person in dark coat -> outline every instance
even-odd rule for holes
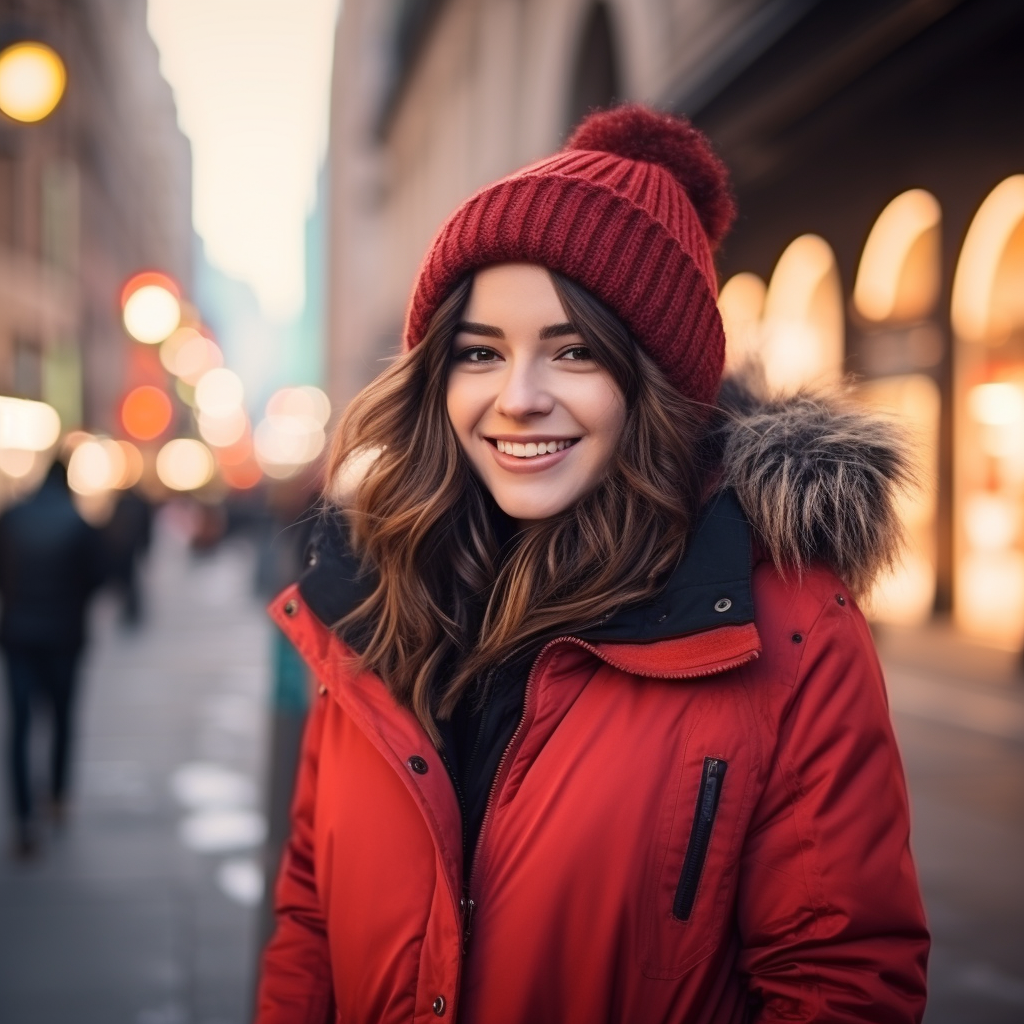
[[[107,583],[118,590],[123,600],[123,621],[130,626],[137,626],[142,620],[144,611],[139,576],[140,563],[148,551],[151,542],[153,513],[151,504],[135,490],[125,490],[119,497],[110,520],[102,531],[107,559],[106,572]]]
[[[31,705],[37,691],[45,695],[53,714],[50,793],[55,817],[62,814],[67,790],[72,717],[78,665],[85,640],[85,616],[88,600],[101,579],[102,551],[99,532],[85,522],[73,506],[64,464],[55,460],[39,490],[0,515],[0,644],[4,655],[10,707],[9,771],[16,825],[15,854],[24,858],[33,854],[36,846],[32,829],[32,796],[29,775],[29,746]]]

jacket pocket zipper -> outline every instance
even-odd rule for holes
[[[697,801],[694,820],[673,905],[673,917],[685,921],[690,918],[705,863],[711,835],[717,811],[722,783],[727,767],[727,762],[719,758],[705,757]]]

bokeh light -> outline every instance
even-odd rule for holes
[[[227,486],[237,490],[247,490],[257,485],[263,477],[263,473],[256,461],[250,457],[235,465],[226,465],[222,464],[220,470],[221,476]]]
[[[120,478],[112,483],[116,489],[127,489],[136,485],[140,480],[144,471],[144,459],[140,450],[130,442],[122,440],[109,442],[120,449],[124,468]]]
[[[181,317],[180,297],[178,288],[174,281],[165,275],[153,272],[144,272],[133,277],[126,285],[122,293],[123,320],[125,328],[129,335],[138,341],[148,344],[156,344],[164,341],[178,328]]]
[[[244,396],[243,384],[237,374],[226,368],[215,368],[207,371],[196,383],[195,404],[199,411],[209,417],[221,418],[230,416],[241,407]]]
[[[266,410],[267,415],[307,417],[315,421],[322,427],[328,422],[331,412],[330,402],[327,396],[321,389],[311,386],[283,388],[274,393],[267,403]]]
[[[223,355],[219,347],[210,339],[193,330],[178,348],[174,356],[174,367],[171,371],[182,381],[194,387],[201,377],[212,369],[223,366]]]
[[[155,439],[167,429],[173,417],[173,408],[170,398],[160,389],[151,385],[142,385],[132,390],[123,401],[121,409],[121,421],[126,432],[132,437],[143,441]]]
[[[80,495],[89,496],[100,494],[111,489],[113,479],[118,473],[119,467],[113,466],[109,448],[96,438],[80,443],[74,450],[68,464],[68,483],[70,488]]]
[[[180,326],[160,345],[159,352],[160,362],[167,371],[176,376],[180,376],[178,365],[179,352],[194,338],[203,336],[194,327]]]
[[[0,53],[0,110],[12,119],[26,123],[39,122],[54,110],[62,97],[66,86],[66,70],[60,57],[53,49],[39,42],[27,41],[14,44]]]
[[[29,475],[35,467],[39,457],[36,452],[22,449],[8,448],[0,448],[0,472],[12,479],[21,479]]]
[[[203,486],[211,480],[215,471],[214,459],[208,448],[198,440],[184,438],[179,438],[169,442],[159,450],[156,460],[156,470],[159,480],[169,489],[183,491],[193,490]]]
[[[4,396],[0,396],[0,448],[11,448],[32,451],[44,451],[55,444],[60,434],[60,418],[55,409],[46,403]]]
[[[325,444],[324,428],[310,416],[272,414],[263,419],[255,428],[253,440],[257,460],[265,473],[273,478],[282,479],[292,475],[302,466],[310,462],[319,455]]]
[[[248,420],[243,410],[238,406],[226,415],[220,416],[212,416],[200,410],[197,420],[199,432],[204,441],[214,447],[223,448],[229,447],[240,441],[245,434],[248,427]]]

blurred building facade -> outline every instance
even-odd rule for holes
[[[126,337],[120,323],[120,292],[129,275],[141,269],[158,269],[175,277],[188,293],[192,278],[191,148],[177,124],[172,92],[160,73],[157,50],[146,29],[146,0],[0,0],[0,45],[26,37],[44,42],[58,52],[67,69],[66,93],[55,111],[39,123],[19,123],[0,115],[0,393],[47,401],[58,409],[65,429],[80,426],[113,433],[120,401],[127,387],[148,378],[147,354]]]
[[[1024,635],[1024,147],[1019,110],[1024,91],[1024,6],[997,0],[550,0],[345,0],[337,30],[329,160],[328,295],[329,382],[336,408],[374,376],[397,348],[408,294],[422,253],[447,213],[475,188],[557,147],[585,111],[620,100],[637,100],[689,115],[712,139],[732,170],[741,216],[720,258],[723,312],[732,356],[757,348],[779,388],[855,373],[860,396],[911,423],[920,442],[922,487],[904,509],[912,542],[903,566],[874,597],[878,617],[900,622],[922,622],[935,612],[952,612],[961,629],[1000,645],[1020,644]]]

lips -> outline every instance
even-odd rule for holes
[[[548,469],[564,460],[581,438],[563,439],[551,439],[547,441],[513,441],[508,439],[487,438],[490,450],[496,462],[501,468],[514,473],[529,473]],[[520,455],[515,454],[516,448],[520,448],[524,453]],[[542,443],[545,448],[544,452],[539,451]],[[546,450],[553,444],[554,451]],[[535,450],[537,454],[526,454]]]

